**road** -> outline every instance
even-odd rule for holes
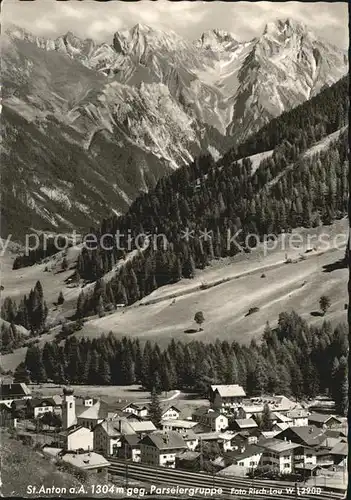
[[[206,488],[211,489],[215,488],[217,491],[208,496],[215,498],[226,498],[237,499],[245,497],[245,499],[254,499],[289,500],[299,498],[306,500],[335,500],[344,498],[344,494],[331,491],[324,488],[318,488],[308,487],[299,482],[296,489],[294,483],[289,482],[275,481],[253,480],[241,477],[225,478],[219,476],[202,473],[196,473],[180,470],[161,467],[151,466],[129,462],[127,464],[122,460],[108,457],[111,464],[109,468],[109,474],[121,476],[128,478],[128,480],[138,481],[153,485],[169,487]],[[205,498],[204,494],[194,494],[192,497]],[[160,496],[165,499],[168,494],[164,494]],[[222,492],[218,492],[220,488]]]

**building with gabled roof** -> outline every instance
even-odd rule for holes
[[[118,456],[124,459],[131,460],[134,462],[141,462],[140,440],[139,435],[134,434],[121,435],[121,445],[118,450]]]
[[[231,384],[229,385],[211,385],[209,397],[210,403],[213,408],[225,413],[230,412],[236,409],[246,395],[243,387],[237,384]]]
[[[303,408],[296,408],[289,411],[288,411],[286,415],[292,420],[292,426],[308,426],[308,419],[309,411]]]
[[[0,387],[0,400],[1,402],[10,406],[14,400],[31,399],[32,397],[31,391],[25,383],[18,383],[10,381],[2,381]]]
[[[300,426],[296,427],[290,427],[281,432],[275,437],[280,440],[289,440],[294,443],[303,445],[311,447],[318,447],[324,439],[324,434],[323,430],[314,426],[309,426],[305,427]]]
[[[219,411],[204,407],[200,407],[194,411],[192,420],[206,426],[212,431],[215,432],[227,429],[228,427],[228,418],[224,414]]]
[[[57,435],[58,441],[64,450],[75,451],[80,449],[90,451],[94,450],[94,436],[93,432],[89,429],[83,426],[77,424],[63,430]]]
[[[187,450],[187,446],[180,433],[173,431],[164,432],[160,431],[156,431],[144,437],[140,442],[141,458],[141,463],[152,465],[158,465],[166,467],[174,468],[175,466],[176,455],[180,452]]]
[[[299,444],[293,443],[290,441],[281,440],[274,438],[269,440],[263,439],[258,441],[256,445],[263,450],[261,463],[262,467],[268,470],[276,471],[284,474],[293,472],[294,468],[294,464],[295,450],[302,448]]]
[[[323,428],[323,429],[327,428],[331,429],[336,427],[340,427],[341,423],[341,422],[335,415],[325,414],[315,413],[311,413],[308,417],[308,421],[309,425],[315,425],[316,427]]]
[[[238,465],[246,468],[250,470],[256,469],[259,465],[263,454],[263,449],[255,444],[251,444],[246,447],[231,451],[229,451],[225,457],[230,458],[230,462],[235,465]],[[226,475],[225,471],[223,475]]]
[[[247,419],[235,419],[233,422],[233,426],[234,430],[239,431],[256,429],[259,427],[258,426],[255,420],[251,418]]]
[[[189,429],[191,429],[197,425],[197,422],[196,422],[189,420],[172,419],[170,420],[161,420],[162,430],[165,430],[163,431],[174,430],[180,432],[185,431]]]

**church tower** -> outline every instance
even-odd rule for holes
[[[75,398],[73,394],[73,389],[68,387],[63,389],[63,394],[62,417],[62,423],[63,429],[66,429],[77,423],[76,422],[76,415],[75,402]]]

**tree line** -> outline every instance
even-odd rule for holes
[[[5,298],[1,307],[0,317],[11,324],[20,325],[30,331],[32,335],[39,333],[45,328],[45,324],[48,313],[48,308],[44,298],[43,288],[40,281],[38,280],[34,288],[30,290],[28,297],[26,295],[21,299],[19,305],[10,297]]]
[[[63,344],[48,342],[40,349],[36,344],[28,348],[25,361],[16,368],[15,379],[42,382],[49,380],[60,383],[99,385],[130,385],[138,382],[146,390],[168,391],[174,388],[193,391],[206,396],[210,384],[225,384],[238,383],[244,387],[248,395],[273,394],[283,394],[297,399],[312,398],[319,394],[329,394],[335,400],[338,413],[345,414],[348,402],[348,334],[346,324],[340,324],[334,329],[327,320],[319,327],[311,326],[294,312],[279,314],[277,327],[273,329],[267,323],[260,341],[252,340],[249,346],[233,342],[216,340],[213,344],[196,341],[186,343],[172,339],[168,346],[162,350],[157,343],[146,342],[142,347],[138,338],[126,338],[118,339],[111,333],[95,339],[68,337]]]

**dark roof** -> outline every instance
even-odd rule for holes
[[[117,410],[126,410],[124,409],[133,406],[131,407],[137,408],[137,404],[136,406],[134,403],[126,401],[119,401],[115,403],[114,402],[113,407]]]
[[[339,420],[336,416],[328,414],[313,413],[308,416],[308,421],[320,423],[325,423],[332,418],[336,419],[338,422]]]
[[[325,435],[328,437],[336,437],[336,438],[341,436],[346,437],[347,437],[346,430],[345,432],[338,429],[326,429],[325,431]]]
[[[28,404],[33,407],[52,406],[58,406],[55,401],[51,398],[40,398],[36,397],[29,400],[28,400],[27,404]]]
[[[227,457],[234,460],[232,461],[239,461],[242,459],[250,457],[250,456],[258,454],[263,452],[262,448],[259,447],[254,444],[250,445],[249,445],[243,450],[245,451],[241,452],[240,449],[226,452],[226,457]]]
[[[187,445],[179,433],[175,431],[171,431],[165,432],[159,431],[161,432],[154,432],[143,438],[141,442],[146,443],[152,444],[160,450],[175,449],[186,449]]]
[[[206,407],[200,407],[194,411],[193,416],[198,417],[205,417],[210,419],[211,420],[216,419],[217,417],[222,415],[219,411],[211,409],[212,408]]]
[[[75,432],[80,429],[85,429],[88,431],[90,430],[81,425],[77,424],[75,424],[64,430],[59,433],[62,436],[67,436]]]
[[[200,417],[206,415],[210,409],[211,408],[207,406],[197,407],[196,409],[193,413],[194,416],[198,416]]]
[[[287,435],[294,434],[304,443],[309,446],[315,446],[319,444],[324,440],[325,436],[323,431],[319,428],[313,425],[308,426],[300,426],[290,427],[280,433],[276,436],[279,439],[283,439]],[[291,439],[293,440],[293,436]]]
[[[193,432],[197,434],[198,433],[206,433],[211,432],[211,428],[208,426],[201,423],[197,423],[192,429]]]
[[[140,443],[140,439],[138,435],[136,434],[129,434],[122,436],[121,440],[126,442],[131,446],[137,447]]]
[[[18,398],[31,395],[31,391],[30,390],[25,383],[2,383],[0,387],[0,399]]]

